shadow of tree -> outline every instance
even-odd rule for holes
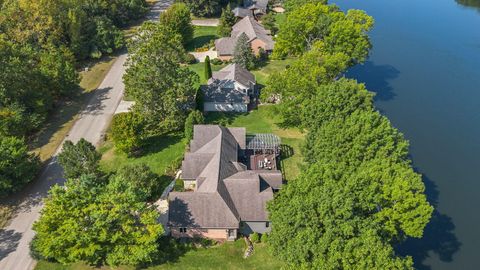
[[[203,35],[201,36],[194,37],[187,45],[186,48],[187,51],[191,52],[196,50],[197,49],[209,44],[211,41],[216,39],[218,37],[214,35]]]
[[[1,229],[0,232],[0,260],[8,256],[11,252],[15,251],[18,245],[21,238],[22,234],[13,230],[5,230]]]
[[[454,254],[460,249],[461,244],[454,234],[455,225],[450,217],[435,210],[430,221],[425,228],[423,237],[419,239],[409,238],[397,247],[397,251],[404,256],[409,255],[413,257],[415,269],[424,270],[432,270],[430,266],[424,264],[425,259],[429,257],[429,253],[432,252],[438,255],[440,260],[444,262],[451,262]],[[435,207],[438,205],[438,198],[439,192],[434,182],[423,174],[423,180],[426,187],[426,193],[428,201]]]
[[[249,114],[248,113],[228,112],[208,112],[205,117],[206,123],[209,124],[213,124],[225,126],[230,125],[234,122],[235,119],[241,116],[245,116]]]
[[[179,133],[172,133],[172,134],[153,136],[149,137],[145,142],[142,148],[142,150],[137,157],[159,152],[167,148],[172,145],[179,143],[183,138],[183,134]]]
[[[285,159],[290,157],[294,155],[294,149],[289,145],[283,144],[282,143],[280,147],[281,151],[281,159]]]
[[[389,82],[390,81],[398,77],[401,72],[394,67],[390,65],[376,65],[373,61],[368,61],[362,65],[357,65],[348,70],[345,77],[354,78],[361,82],[365,83],[367,89],[371,91],[376,93],[375,100],[382,101],[386,101],[394,99],[396,95],[395,94]]]

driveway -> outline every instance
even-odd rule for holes
[[[64,182],[62,169],[56,161],[56,155],[60,152],[61,148],[57,149],[56,154],[47,165],[37,180],[26,187],[21,193],[17,194],[18,199],[11,199],[17,202],[18,208],[13,218],[5,228],[0,230],[0,270],[32,270],[35,266],[36,262],[30,255],[29,244],[34,235],[32,228],[33,223],[39,218],[41,209],[43,205],[42,200],[47,194],[51,186],[55,184],[61,184]],[[66,139],[71,140],[75,142],[82,138],[87,140],[96,145],[100,143],[107,128],[123,96],[124,88],[122,77],[125,71],[124,64],[127,57],[126,53],[120,55],[87,105],[70,131]],[[151,20],[157,20],[160,13],[167,8],[174,1],[168,0],[160,0],[153,6],[152,11],[147,17]]]
[[[219,24],[219,19],[194,19],[193,21],[192,19],[192,24],[196,26],[218,26]]]
[[[191,54],[200,62],[204,62],[207,55],[208,56],[212,59],[217,58],[217,51],[210,49],[209,51],[203,52],[188,52]]]

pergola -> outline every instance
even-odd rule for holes
[[[279,137],[273,134],[269,133],[257,133],[259,134],[247,135],[246,142],[246,148],[255,152],[260,151],[264,154],[270,152],[273,154],[278,155],[280,154],[281,141]]]

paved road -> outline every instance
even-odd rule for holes
[[[196,26],[218,26],[219,24],[219,19],[194,19],[196,20],[192,20],[192,24]]]
[[[6,227],[0,230],[0,270],[30,270],[34,268],[36,263],[29,254],[29,244],[34,235],[32,225],[39,217],[42,206],[42,200],[46,195],[51,186],[57,183],[63,183],[62,174],[62,170],[56,161],[55,155],[43,171],[38,180],[28,186],[19,196],[22,198],[17,205],[19,206],[14,217]],[[96,145],[100,143],[102,136],[109,124],[113,115],[117,108],[123,96],[124,86],[122,79],[125,70],[124,65],[127,55],[122,53],[116,61],[102,83],[93,96],[70,131],[67,139],[75,142],[82,138],[87,140]],[[160,0],[153,7],[148,19],[154,20],[158,19],[159,14],[171,4],[172,0]],[[56,154],[61,150],[59,148]]]

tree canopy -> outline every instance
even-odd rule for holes
[[[182,43],[184,46],[189,43],[192,39],[194,34],[194,27],[191,22],[190,11],[188,7],[183,3],[176,3],[171,6],[164,12],[160,15],[160,23],[167,27],[170,31],[177,32],[182,38]]]
[[[219,13],[221,8],[221,0],[180,0],[184,3],[189,7],[191,12],[196,16],[205,17],[209,17],[215,15]]]
[[[231,8],[229,3],[226,7],[222,9],[222,12],[218,28],[218,32],[219,36],[226,37],[230,36],[231,34],[232,27],[236,22],[236,18]]]
[[[248,36],[244,33],[242,33],[237,40],[234,48],[233,57],[233,62],[247,69],[251,69],[254,67],[255,63],[255,57],[249,42],[248,41]]]
[[[28,148],[24,141],[24,140],[14,137],[0,136],[0,197],[2,197],[19,190],[27,183],[33,180],[40,166],[40,163],[38,157],[28,152]]]
[[[346,14],[334,5],[327,5],[320,3],[308,3],[295,9],[288,13],[285,22],[280,26],[276,42],[274,54],[277,57],[283,57],[289,55],[300,55],[311,49],[316,42],[321,42],[325,43],[324,50],[329,53],[342,53],[350,58],[350,64],[361,63],[366,60],[371,45],[367,33],[373,26],[373,18],[367,15],[364,11],[356,10],[349,10]]]
[[[128,68],[124,76],[125,88],[126,93],[136,101],[132,111],[143,116],[147,123],[146,131],[155,134],[162,134],[169,131],[181,129],[188,114],[193,108],[195,104],[195,84],[199,79],[197,75],[187,67],[180,64],[186,55],[181,42],[182,37],[161,24],[150,22],[146,22],[141,26],[133,40],[129,45],[130,54],[127,63]]]
[[[101,155],[96,151],[95,147],[89,142],[82,138],[75,144],[71,141],[67,140],[63,145],[62,152],[58,156],[58,160],[59,164],[63,167],[65,177],[69,179],[72,178],[77,178],[84,174],[99,175],[99,171],[98,162],[100,161]]]

